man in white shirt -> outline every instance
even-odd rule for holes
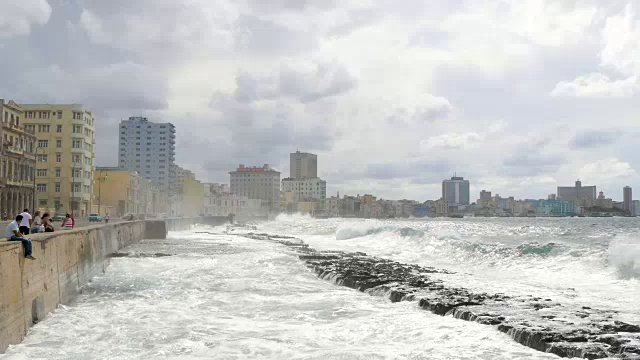
[[[22,216],[22,221],[20,221],[19,225],[19,229],[22,234],[27,235],[30,233],[30,230],[32,222],[32,217],[28,209],[24,209],[24,211],[20,214],[18,214]]]
[[[32,256],[32,245],[30,239],[25,239],[20,231],[20,226],[18,225],[23,219],[23,215],[17,215],[15,221],[12,221],[8,226],[7,237],[9,241],[21,241],[24,247],[25,257],[32,260],[35,260],[35,257]]]

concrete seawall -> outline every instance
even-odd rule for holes
[[[109,255],[127,246],[145,238],[165,238],[167,231],[186,230],[200,220],[196,218],[179,218],[149,221],[136,221],[90,226],[73,230],[31,235],[35,260],[25,260],[21,243],[0,241],[0,353],[4,352],[9,345],[20,343],[25,336],[29,327],[42,320],[60,304],[68,303],[80,293],[82,287],[89,282],[92,277],[105,271],[109,263]]]

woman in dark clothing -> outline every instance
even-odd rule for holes
[[[54,227],[51,221],[49,213],[45,213],[42,217],[42,223],[45,229],[45,232],[54,232]]]

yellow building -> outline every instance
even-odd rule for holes
[[[304,214],[308,214],[312,216],[315,216],[319,206],[318,207],[319,203],[315,201],[302,201],[297,203],[297,209],[299,213]]]
[[[94,127],[95,119],[92,113],[82,105],[76,104],[58,105],[42,104],[22,104],[25,120],[25,125],[34,130],[37,138],[37,143],[34,151],[37,155],[36,170],[36,182],[38,190],[38,208],[53,213],[72,211],[78,217],[86,216],[91,210],[93,178],[95,154],[95,136]]]
[[[1,122],[0,129],[0,215],[12,218],[24,209],[33,207],[34,191],[33,181],[34,177],[34,162],[35,135],[31,126],[23,125],[24,119],[24,113],[22,108],[13,101],[6,102],[0,98],[0,118]]]
[[[190,177],[185,177],[182,183],[182,216],[198,216],[204,213],[204,188],[202,183]]]
[[[93,187],[93,197],[97,203],[100,209],[100,213],[104,215],[108,208],[113,208],[116,212],[108,214],[111,216],[121,216],[128,213],[134,214],[138,214],[137,203],[140,177],[137,172],[125,170],[115,167],[98,167],[96,170],[96,176]]]

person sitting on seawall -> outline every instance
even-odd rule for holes
[[[63,221],[61,229],[64,230],[69,230],[73,229],[74,226],[73,221],[70,215],[70,214],[67,213],[64,220]]]
[[[42,225],[42,220],[40,215],[41,213],[38,209],[34,214],[33,220],[31,226],[31,233],[35,233],[44,232],[44,228]]]
[[[22,216],[22,220],[19,224],[19,229],[22,234],[27,235],[30,233],[30,230],[32,222],[33,222],[31,214],[30,214],[28,209],[24,209],[22,213],[18,214]]]
[[[8,226],[8,230],[7,235],[8,241],[21,241],[24,247],[25,254],[25,258],[35,260],[35,257],[32,256],[32,245],[30,240],[25,238],[23,234],[20,232],[20,228],[18,224],[23,220],[23,215],[17,215],[15,221],[12,221]]]
[[[42,217],[42,224],[44,228],[44,232],[54,232],[54,227],[51,221],[50,215],[49,213],[45,213]]]

